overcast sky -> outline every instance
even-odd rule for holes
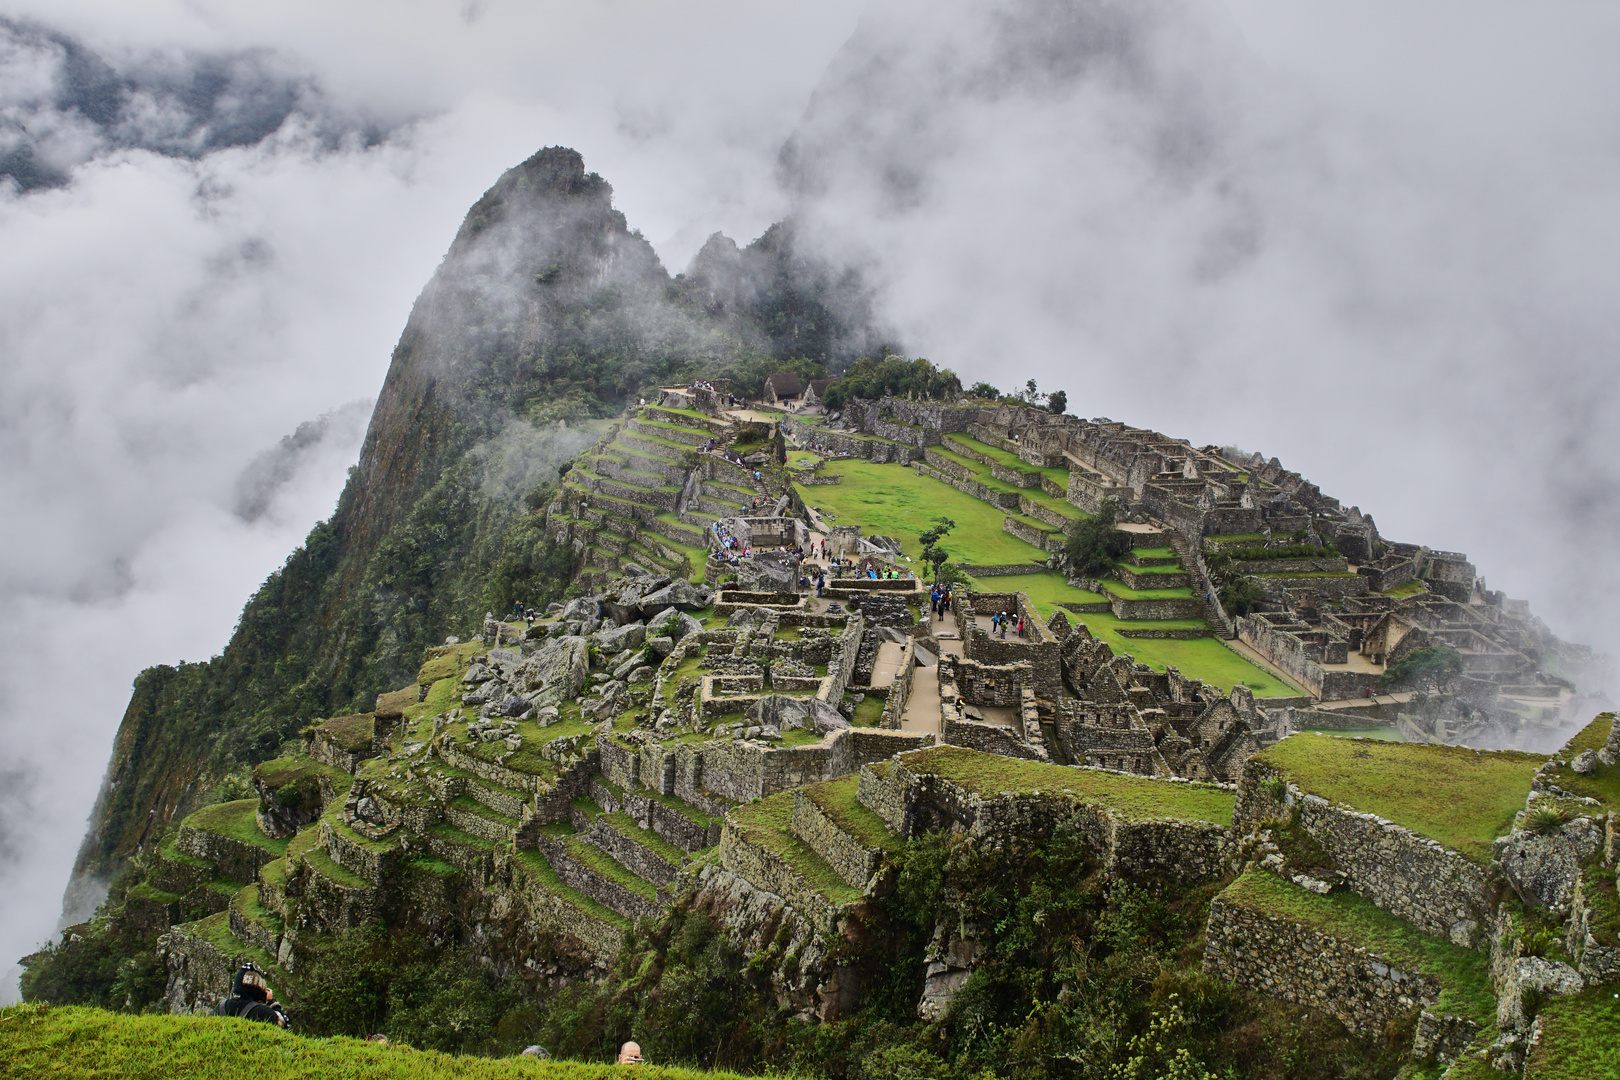
[[[746,242],[789,208],[776,157],[791,134],[815,180],[803,206],[827,252],[865,265],[906,343],[965,377],[1067,389],[1071,410],[1266,452],[1375,516],[1386,536],[1469,552],[1493,585],[1525,597],[1560,633],[1605,648],[1615,627],[1616,458],[1606,437],[1616,401],[1620,26],[1612,5],[1595,3],[1095,3],[921,4],[482,0],[355,5],[139,0],[0,0],[0,163],[23,146],[59,186],[0,192],[0,665],[0,967],[47,937],[133,675],[145,666],[218,653],[248,594],[334,503],[405,316],[470,204],[503,170],[546,144],[574,145],[617,189],[617,204],[677,270],[715,228]],[[117,91],[70,102],[69,83]]]

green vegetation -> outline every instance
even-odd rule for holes
[[[956,375],[947,369],[939,369],[921,358],[909,361],[891,354],[880,359],[864,358],[858,360],[827,388],[822,400],[830,411],[840,409],[852,396],[873,400],[886,395],[902,397],[912,393],[925,398],[938,398],[961,393],[961,384]]]
[[[852,903],[860,897],[860,891],[852,888],[837,875],[821,856],[802,841],[792,832],[792,814],[794,793],[790,790],[748,803],[733,810],[730,817],[745,840],[776,855],[801,875],[810,886],[835,905]]]
[[[951,746],[942,746],[915,752],[905,757],[906,767],[914,773],[930,773],[950,780],[982,795],[992,795],[1002,792],[1063,792],[1076,795],[1088,803],[1109,807],[1131,822],[1179,818],[1230,826],[1234,801],[1233,793],[1209,786],[1139,778],[1014,759]]]
[[[851,722],[854,727],[871,727],[876,725],[881,718],[884,709],[887,703],[886,699],[875,694],[867,694],[856,707]]]
[[[1337,736],[1343,738],[1363,738],[1395,742],[1406,742],[1405,738],[1397,728],[1389,726],[1375,726],[1363,728],[1309,730],[1310,734]]]
[[[1069,586],[1063,575],[1055,572],[970,578],[972,590],[986,592],[1024,592],[1042,615],[1049,619],[1065,603],[1088,604],[1107,603],[1107,596]],[[1072,623],[1076,616],[1073,612],[1066,612]],[[1202,626],[1202,622],[1192,622],[1189,626]]]
[[[941,515],[956,521],[948,546],[952,560],[973,564],[997,565],[1039,562],[1046,556],[1037,549],[1005,532],[1002,526],[1007,513],[902,466],[848,460],[829,463],[822,473],[836,473],[843,478],[838,485],[795,488],[807,504],[819,507],[831,523],[859,523],[865,534],[914,536]]]
[[[1576,798],[1587,797],[1598,799],[1601,806],[1585,812],[1600,812],[1620,810],[1620,765],[1608,766],[1597,760],[1593,772],[1583,775],[1568,769],[1559,771],[1556,783]],[[1611,731],[1615,713],[1602,713],[1570,739],[1558,754],[1561,759],[1569,761],[1585,750],[1597,751],[1603,748]]]
[[[1097,578],[1113,572],[1115,564],[1131,552],[1131,536],[1113,525],[1114,511],[1111,505],[1105,503],[1104,510],[1097,518],[1082,522],[1071,530],[1064,548],[1064,554],[1076,574],[1084,577]]]
[[[1518,751],[1481,752],[1467,747],[1353,740],[1296,734],[1262,751],[1254,760],[1278,770],[1305,791],[1364,812],[1372,812],[1453,849],[1480,865],[1489,864],[1491,841],[1511,830],[1515,816],[1524,807],[1532,778],[1546,757]]]
[[[1104,580],[1099,583],[1108,594],[1128,600],[1188,599],[1195,595],[1190,587],[1185,586],[1157,589],[1133,589],[1120,582],[1112,580]]]
[[[811,785],[804,789],[805,796],[822,809],[833,822],[867,848],[891,852],[898,851],[902,845],[900,840],[875,813],[857,801],[859,779],[858,774],[837,780]]]
[[[1427,591],[1426,587],[1421,581],[1414,579],[1383,592],[1382,595],[1397,599],[1402,599],[1420,594]]]
[[[1134,629],[1194,629],[1206,626],[1201,620],[1123,620],[1105,612],[1070,615],[1071,623],[1082,624],[1096,637],[1107,643],[1117,653],[1129,653],[1139,662],[1159,671],[1173,665],[1186,677],[1199,679],[1228,691],[1240,684],[1249,687],[1257,697],[1271,698],[1300,696],[1306,692],[1279,675],[1258,666],[1217,638],[1208,636],[1188,639],[1158,638],[1126,638],[1119,631]]]
[[[375,731],[375,718],[369,713],[364,713],[331,718],[319,724],[317,730],[336,746],[348,753],[362,753],[371,750]]]
[[[1248,615],[1257,603],[1264,601],[1267,595],[1265,589],[1255,578],[1245,575],[1236,575],[1225,578],[1219,588],[1219,599],[1223,609],[1234,616]]]
[[[260,847],[278,857],[286,853],[289,841],[285,839],[270,839],[258,828],[255,817],[260,802],[256,798],[205,807],[186,818],[184,823],[200,830],[242,841]]]
[[[1412,686],[1438,691],[1450,684],[1462,674],[1464,666],[1461,655],[1456,649],[1443,645],[1433,645],[1419,648],[1390,664],[1380,677],[1379,686],[1385,688]]]
[[[1589,1080],[1620,1075],[1620,1001],[1611,985],[1590,988],[1583,993],[1550,999],[1540,1008],[1541,1037],[1526,1061],[1525,1080]]]
[[[1313,927],[1348,943],[1385,956],[1397,966],[1438,977],[1443,987],[1437,1007],[1485,1024],[1493,1020],[1496,1008],[1486,955],[1421,932],[1354,893],[1345,890],[1323,896],[1291,884],[1263,870],[1251,869],[1221,893],[1223,898],[1257,912]]]

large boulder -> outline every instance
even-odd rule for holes
[[[560,617],[563,621],[578,620],[599,615],[599,597],[580,597],[569,601],[562,609]]]
[[[619,626],[601,630],[591,636],[602,653],[611,655],[627,649],[639,649],[646,638],[646,626],[638,621]]]
[[[790,553],[772,551],[758,553],[740,561],[738,568],[738,588],[745,591],[767,593],[792,594],[797,590],[797,564]]]
[[[650,619],[646,626],[646,633],[649,638],[660,637],[669,637],[677,641],[702,629],[702,624],[691,616],[673,607],[669,607],[661,611]]]
[[[1534,1014],[1535,1006],[1526,1011],[1526,1005],[1549,996],[1557,996],[1577,993],[1584,989],[1585,981],[1577,971],[1564,963],[1537,957],[1517,957],[1507,967],[1498,1001],[1498,1027],[1504,1031],[1521,1031],[1527,1028]]]
[[[666,608],[673,607],[686,611],[699,610],[711,605],[714,593],[707,586],[695,584],[686,580],[677,580],[643,596],[640,601],[640,609],[644,615],[660,612]]]
[[[1494,852],[1510,885],[1525,903],[1560,917],[1568,915],[1578,882],[1580,864],[1598,851],[1602,844],[1602,831],[1591,818],[1582,817],[1547,832],[1517,830],[1493,843]]]
[[[783,695],[765,695],[746,711],[748,723],[774,727],[779,730],[810,729],[825,733],[850,726],[847,720],[831,705],[815,697],[800,698]]]
[[[529,692],[524,695],[537,709],[560,704],[577,696],[589,673],[588,641],[583,637],[569,636],[551,640],[539,651],[525,661],[518,673],[521,688]]]

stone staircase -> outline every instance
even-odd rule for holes
[[[1220,604],[1202,556],[1185,537],[1173,531],[1168,533],[1170,545],[1178,554],[1182,565],[1191,579],[1191,585],[1202,607],[1204,619],[1219,636],[1231,641],[1237,637],[1235,623],[1226,613]]]

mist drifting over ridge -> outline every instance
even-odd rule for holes
[[[291,11],[254,20],[228,11],[210,28],[109,16],[96,55],[185,56],[233,57],[236,86],[288,111],[232,140],[180,109],[174,140],[71,142],[77,121],[50,92],[4,97],[9,114],[71,149],[51,183],[0,198],[5,400],[30,403],[1,420],[18,522],[0,572],[12,621],[0,683],[6,801],[0,808],[0,892],[21,918],[0,939],[14,957],[50,933],[59,888],[135,670],[217,651],[246,595],[331,506],[359,433],[336,422],[259,513],[240,514],[246,471],[308,422],[375,393],[406,312],[469,204],[500,170],[550,142],[577,145],[669,267],[683,266],[715,227],[745,241],[792,209],[803,241],[876,283],[878,310],[908,348],[975,379],[1067,389],[1072,410],[1271,454],[1377,519],[1387,536],[1468,551],[1493,586],[1527,598],[1559,633],[1605,650],[1612,639],[1617,469],[1601,438],[1615,401],[1614,242],[1613,76],[1587,59],[1620,36],[1603,17],[1569,4],[1527,13],[1438,5],[1417,17],[1386,8],[1324,9],[1320,26],[1280,5],[1025,3],[872,4],[846,44],[850,6],[817,15],[817,36],[717,3],[677,28],[652,20],[609,47],[605,11],[430,5],[435,45],[416,27]],[[76,670],[68,624],[117,627],[71,709],[73,756],[36,719],[63,709],[40,674]],[[88,3],[14,14],[7,48],[31,56],[104,14]],[[1547,550],[1565,537],[1594,548],[1588,573],[1564,574]],[[128,87],[166,86],[149,65],[105,62]],[[815,59],[768,63],[789,38]],[[579,61],[533,63],[579,42]],[[362,115],[403,115],[377,131]]]

